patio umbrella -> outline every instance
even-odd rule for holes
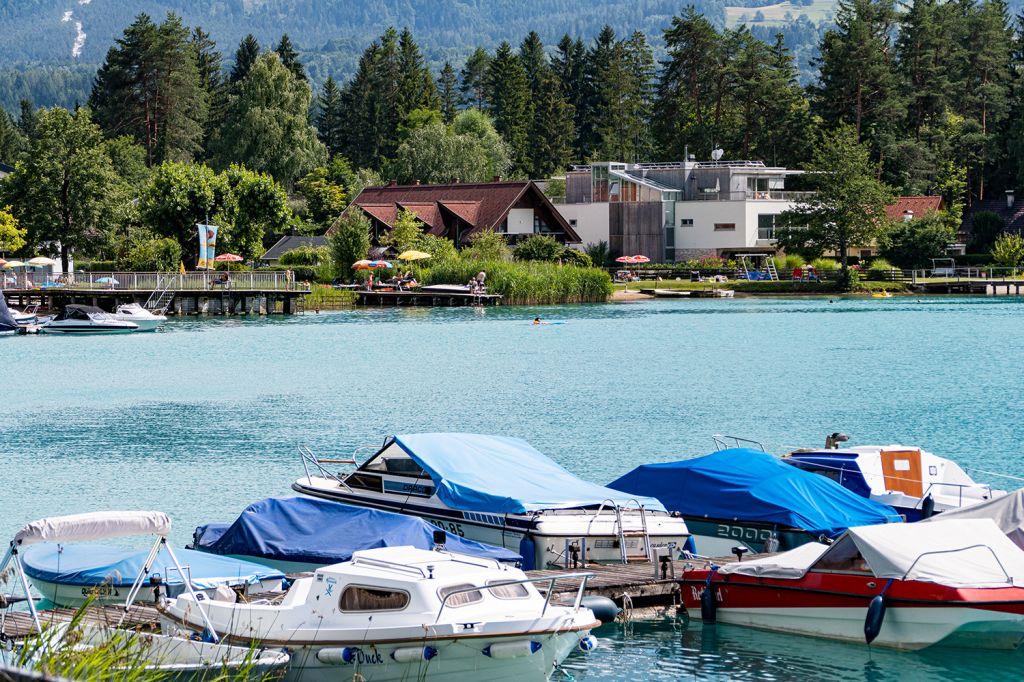
[[[354,263],[351,267],[355,270],[368,270],[389,268],[393,267],[390,262],[382,260],[361,260]]]
[[[52,266],[57,264],[56,260],[46,257],[39,256],[31,259],[28,262],[29,265],[38,266]]]
[[[119,281],[112,277],[101,277],[96,280],[95,279],[96,283],[105,284],[118,285]]]
[[[7,261],[2,267],[5,269],[11,269],[19,267],[25,267],[26,264],[23,262],[14,260],[12,261]]]
[[[414,250],[407,250],[396,257],[400,260],[407,261],[413,261],[431,258],[431,254],[425,252]]]
[[[5,259],[1,258],[0,259],[0,266],[2,266],[6,264],[7,262]]]
[[[635,255],[631,257],[633,263],[638,264],[646,263],[650,262],[650,258],[643,255]]]
[[[240,262],[244,260],[244,258],[238,255],[229,253],[225,253],[215,257],[214,260],[218,262]]]
[[[634,256],[621,256],[617,258],[616,257],[615,262],[620,263],[626,264],[630,264],[635,263]]]

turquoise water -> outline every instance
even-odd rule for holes
[[[197,524],[232,519],[251,500],[289,493],[289,484],[302,473],[295,446],[306,443],[322,456],[340,455],[399,431],[457,430],[521,436],[584,478],[604,484],[640,463],[698,455],[713,450],[712,433],[757,437],[772,452],[822,443],[827,432],[844,431],[857,443],[915,443],[967,466],[977,478],[1015,488],[979,470],[1024,476],[1019,378],[1024,358],[1024,304],[1014,299],[947,298],[868,300],[811,298],[711,300],[546,308],[355,310],[283,319],[172,320],[161,333],[106,337],[0,337],[0,380],[4,389],[0,428],[4,457],[0,536],[8,537],[23,523],[43,516],[113,508],[161,509],[173,516],[173,540],[184,544]],[[792,679],[812,677],[877,680],[967,676],[979,666],[1020,679],[1024,658],[971,653],[906,656],[723,627],[713,642],[700,629],[637,626],[630,637],[610,632],[608,646],[571,671],[578,679]],[[535,326],[529,323],[537,315],[567,324]]]

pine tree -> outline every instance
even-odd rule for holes
[[[342,108],[347,118],[347,125],[343,128],[342,153],[358,168],[378,168],[380,156],[380,140],[377,132],[379,113],[383,103],[377,99],[376,94],[378,88],[376,69],[380,51],[380,44],[375,40],[363,53],[359,60],[355,74],[342,90]]]
[[[653,53],[644,33],[636,30],[623,44],[623,57],[628,78],[628,85],[623,103],[626,113],[626,126],[625,135],[631,150],[625,160],[638,161],[650,160],[653,151],[653,143],[651,129],[651,119],[653,111],[656,69]]]
[[[260,54],[261,48],[256,38],[250,33],[245,36],[240,42],[239,46],[235,53],[234,64],[231,71],[229,80],[231,84],[237,83],[245,78],[253,64]]]
[[[484,107],[486,96],[486,81],[490,58],[487,52],[482,48],[477,48],[468,58],[460,74],[461,83],[460,88],[463,104],[481,109]]]
[[[527,80],[534,102],[536,102],[536,96],[540,88],[541,81],[547,76],[550,69],[545,55],[543,42],[535,31],[531,31],[521,43],[518,56],[526,74]]]
[[[580,123],[581,152],[585,159],[603,150],[604,142],[601,130],[607,131],[609,127],[606,117],[615,115],[610,98],[613,86],[608,86],[610,70],[622,64],[615,59],[616,43],[614,30],[610,26],[605,25],[586,54],[582,98],[588,115]],[[616,74],[611,77],[620,80]],[[618,128],[616,124],[610,126]]]
[[[561,91],[568,104],[573,108],[574,121],[573,161],[584,162],[587,158],[581,132],[584,128],[584,122],[591,114],[585,98],[585,84],[586,50],[581,39],[573,41],[567,34],[559,41],[557,54],[552,60],[552,69],[560,84]]]
[[[544,72],[540,77],[533,107],[534,111],[529,149],[529,175],[534,178],[546,178],[567,168],[572,159],[575,132],[573,124],[573,111],[561,92],[561,85],[552,72]]]
[[[410,31],[406,27],[399,36],[399,92],[398,101],[401,111],[400,120],[415,109],[426,109],[437,110],[440,106],[433,77],[426,65],[423,56]]]
[[[321,142],[327,147],[329,153],[332,157],[342,152],[342,147],[344,139],[344,116],[342,98],[342,94],[332,76],[325,81],[321,92],[317,99],[317,111],[315,122]]]
[[[450,62],[446,61],[443,66],[437,82],[437,87],[440,100],[440,107],[443,119],[446,124],[450,124],[457,112],[459,103],[458,82],[456,73]]]
[[[297,51],[294,48],[287,34],[283,34],[278,44],[274,49],[283,63],[292,73],[298,80],[307,81],[307,76],[304,68],[300,62]]]
[[[221,122],[227,101],[227,91],[222,62],[223,58],[209,34],[197,26],[192,33],[191,44],[195,54],[197,69],[201,86],[205,92],[208,104],[208,113],[204,124],[203,149],[207,148],[212,135]]]
[[[500,44],[488,68],[486,87],[488,110],[494,121],[495,128],[510,146],[513,164],[513,172],[524,173],[528,170],[529,160],[529,131],[533,116],[531,108],[530,93],[525,70],[506,40]]]
[[[0,162],[13,166],[27,144],[27,139],[21,132],[16,123],[7,111],[0,109]]]
[[[31,100],[25,99],[19,100],[19,115],[17,123],[18,128],[22,135],[29,139],[33,137],[36,123],[37,113]]]

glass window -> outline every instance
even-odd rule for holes
[[[451,607],[459,607],[475,603],[482,601],[483,597],[482,592],[478,589],[470,589],[477,586],[470,584],[458,584],[444,587],[438,589],[438,596],[443,600],[450,595],[445,604]],[[461,593],[460,590],[469,590]]]
[[[382,589],[360,586],[350,586],[346,587],[339,601],[340,608],[344,611],[390,611],[403,609],[409,604],[410,598],[408,593],[400,590]]]
[[[678,224],[682,227],[692,227],[694,223],[693,219],[681,218]]]
[[[355,472],[344,478],[345,482],[349,487],[377,492],[383,492],[383,484],[380,476],[373,474]]]
[[[812,567],[817,570],[869,573],[870,569],[854,542],[847,538],[830,548]]]
[[[675,244],[675,227],[666,227],[665,234],[665,244],[666,248],[674,248]]]
[[[774,231],[776,224],[777,214],[758,214],[758,240],[772,240],[775,238]]]
[[[735,231],[736,227],[735,223],[714,223],[714,231]]]
[[[494,585],[502,581],[489,581],[488,584],[490,593],[495,597],[499,599],[523,599],[529,597],[529,592],[525,585],[521,583],[500,585]]]

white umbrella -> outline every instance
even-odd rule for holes
[[[46,257],[40,256],[30,259],[28,262],[29,265],[42,266],[53,266],[57,264],[57,261],[53,259]]]

